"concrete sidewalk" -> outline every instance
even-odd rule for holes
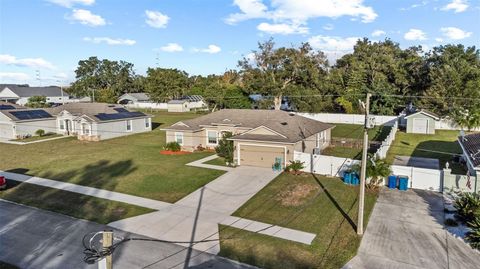
[[[346,269],[415,268],[433,269],[438,268],[444,269],[455,268],[480,268],[480,253],[459,239],[453,237],[444,227],[444,204],[442,194],[434,192],[415,190],[409,190],[405,192],[383,188],[374,208],[357,254],[344,268]]]
[[[192,162],[185,165],[190,166],[218,170],[227,171],[231,171],[235,168],[231,167],[222,166],[216,165],[206,164],[204,163],[217,158],[219,157],[216,155],[212,155]]]
[[[25,145],[38,143],[55,140],[62,139],[69,137],[70,136],[59,136],[61,137],[57,137],[42,139],[28,142],[14,141],[8,139],[2,138],[0,138],[0,143],[10,144],[19,145]]]
[[[115,201],[127,203],[147,208],[158,210],[164,209],[172,204],[160,201],[136,196],[101,189],[90,187],[64,182],[32,176],[21,174],[6,172],[0,170],[0,176],[4,176],[8,179],[48,187],[77,193],[96,197]]]

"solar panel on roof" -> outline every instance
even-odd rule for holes
[[[127,111],[129,112],[112,113],[106,114],[108,113],[102,113],[95,115],[95,117],[102,121],[113,120],[123,119],[136,117],[140,117],[145,116],[145,114],[141,112],[131,112]]]
[[[27,110],[23,111],[15,111],[9,112],[18,119],[21,120],[36,119],[49,118],[53,117],[50,114],[43,110]]]
[[[0,110],[4,110],[15,109],[15,107],[11,105],[0,105]]]

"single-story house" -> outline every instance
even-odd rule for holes
[[[52,104],[60,104],[68,102],[70,98],[68,94],[64,92],[62,88],[56,86],[40,87],[31,87],[27,85],[3,84],[0,87],[0,101],[3,101],[15,103],[19,105],[24,105],[28,103],[28,99],[33,96],[46,96],[46,102]]]
[[[458,141],[462,149],[463,153],[463,157],[467,164],[468,172],[469,170],[470,175],[475,176],[480,176],[480,132],[461,136],[458,137]]]
[[[126,109],[122,106],[103,103],[71,103],[46,109],[48,112],[56,117],[57,133],[65,135],[75,135],[81,140],[96,141],[138,133],[147,132],[152,130],[151,116],[140,112],[133,112]]]
[[[435,134],[436,125],[435,127],[436,122],[440,120],[439,116],[429,111],[422,109],[423,110],[418,110],[407,115],[404,118],[406,126],[406,133],[427,134]]]
[[[166,103],[158,103],[151,100],[148,94],[149,93],[126,93],[119,97],[117,103],[125,105],[125,106],[130,108],[151,109],[160,109],[164,110],[168,108]]]
[[[208,109],[207,105],[204,100],[200,95],[192,95],[188,96],[185,96],[180,99],[176,100],[172,100],[167,103],[168,112],[185,112],[202,110],[206,110]]]
[[[41,129],[45,131],[46,133],[51,132],[53,133],[57,131],[56,126],[56,120],[54,116],[42,109],[32,109],[13,104],[0,101],[0,138],[7,139],[15,139],[34,135],[37,130]]]
[[[166,143],[176,141],[181,145],[183,150],[193,151],[199,148],[214,149],[225,132],[230,132],[234,135],[229,140],[234,141],[234,159],[237,165],[244,165],[266,167],[270,167],[279,159],[284,167],[294,159],[294,151],[310,153],[317,152],[329,146],[332,125],[283,111],[273,110],[224,109],[197,118],[178,122],[167,128],[163,128],[166,132]]]

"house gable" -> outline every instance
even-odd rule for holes
[[[15,98],[20,98],[20,96],[16,94],[11,90],[7,87],[5,88],[4,89],[0,91],[0,98],[13,98],[17,99]]]
[[[247,134],[264,135],[270,135],[277,136],[285,138],[287,137],[267,127],[263,126],[260,126],[253,129],[243,133],[243,134]]]
[[[412,118],[421,118],[423,115],[423,118],[431,118],[435,120],[439,120],[439,117],[428,112],[423,110],[416,112],[405,117],[405,119]]]

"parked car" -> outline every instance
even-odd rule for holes
[[[1,176],[0,177],[0,190],[2,190],[6,189],[7,185],[7,181],[5,177]]]

